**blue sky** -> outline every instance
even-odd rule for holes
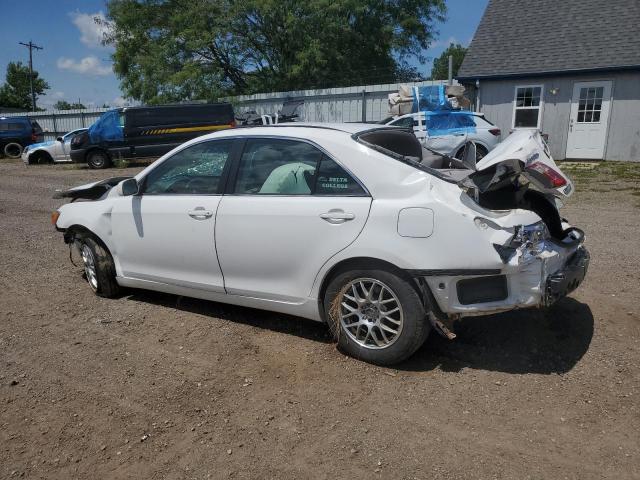
[[[105,0],[34,0],[28,1],[0,0],[0,13],[3,21],[0,33],[0,83],[4,80],[7,62],[20,60],[28,64],[28,49],[18,43],[31,40],[45,50],[34,51],[34,68],[49,82],[50,90],[39,99],[39,106],[46,108],[61,99],[71,102],[79,101],[88,106],[101,106],[104,102],[111,106],[120,105],[125,101],[119,87],[119,83],[112,71],[110,58],[111,50],[100,45],[99,41],[101,33],[92,18],[105,10]],[[438,26],[439,34],[436,41],[425,54],[431,59],[436,58],[452,41],[467,45],[473,36],[488,0],[447,0],[448,18],[446,22]],[[427,76],[431,70],[431,60],[426,64],[417,66]]]

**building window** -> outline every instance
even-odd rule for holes
[[[578,107],[577,123],[599,123],[602,107],[603,92],[604,88],[602,87],[585,87],[580,89],[580,95]]]
[[[514,128],[540,128],[541,122],[541,107],[543,103],[542,95],[543,89],[543,85],[529,85],[525,86],[516,86],[515,93],[513,123]]]

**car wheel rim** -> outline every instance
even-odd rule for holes
[[[81,252],[84,265],[85,274],[89,284],[93,290],[97,290],[98,284],[94,257],[92,252],[90,248],[86,245],[84,245]]]
[[[104,157],[101,155],[93,155],[92,159],[91,160],[93,165],[97,167],[99,167],[103,166],[104,162]]]
[[[339,318],[342,329],[354,342],[367,349],[382,349],[390,346],[397,341],[402,331],[403,323],[403,310],[397,295],[385,284],[375,279],[367,278],[358,278],[346,285],[342,291],[340,298]]]

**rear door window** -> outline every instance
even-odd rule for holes
[[[339,165],[314,146],[306,142],[286,139],[250,139],[247,143],[241,158],[234,191],[235,194],[254,195],[323,195],[327,196],[346,195],[366,195],[365,191],[356,180]]]
[[[494,124],[487,120],[483,117],[479,116],[473,116],[473,120],[474,120],[476,126],[481,127],[489,128],[495,126]]]
[[[412,117],[404,117],[393,122],[392,121],[390,125],[395,126],[405,127],[407,128],[415,126],[419,125],[418,124],[418,122]]]
[[[456,120],[459,127],[475,127],[476,125],[471,115],[455,115]]]

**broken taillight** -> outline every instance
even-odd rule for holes
[[[501,130],[498,128],[494,128],[489,130],[489,132],[495,136],[500,136],[501,134]]]
[[[530,165],[526,169],[534,171],[545,177],[551,184],[554,188],[558,188],[563,186],[567,184],[566,179],[558,172],[547,165],[543,163],[539,162],[535,162]]]

